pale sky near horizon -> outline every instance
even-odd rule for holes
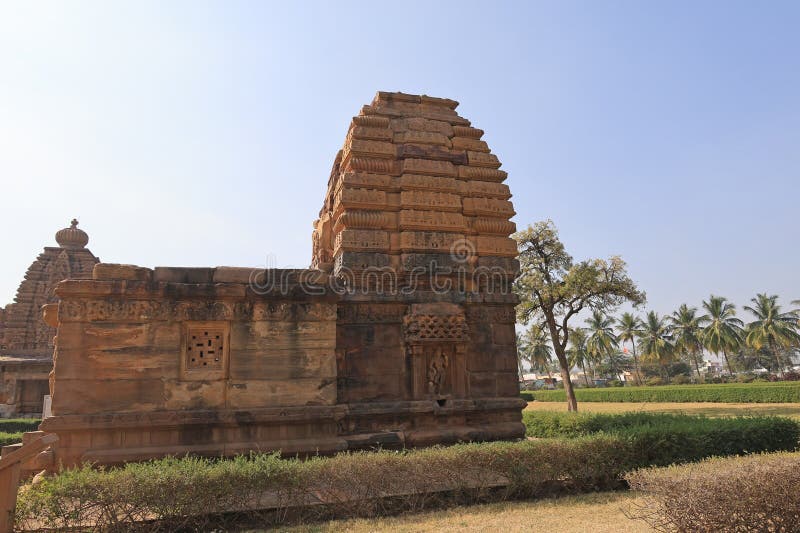
[[[553,218],[569,251],[578,259],[619,254],[628,262],[631,275],[648,294],[648,307],[667,314],[684,302],[697,305],[711,293],[725,295],[741,307],[757,292],[779,293],[785,305],[800,297],[797,205],[800,195],[800,3],[724,1],[583,1],[539,2],[217,2],[93,1],[54,2],[0,1],[0,211],[3,223],[0,269],[0,306],[12,301],[26,268],[57,231],[76,216],[90,236],[89,248],[104,261],[152,266],[265,266],[307,267],[311,248],[311,224],[320,209],[333,157],[342,144],[350,118],[380,90],[430,94],[460,100],[459,113],[487,132],[484,138],[508,170],[518,226]]]

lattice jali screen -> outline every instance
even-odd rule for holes
[[[190,322],[184,323],[184,334],[181,366],[184,379],[221,379],[225,377],[228,357],[229,327],[227,322]]]
[[[223,365],[223,357],[225,342],[224,329],[194,328],[190,327],[187,341],[186,368],[190,370],[203,368],[216,369],[221,369]]]

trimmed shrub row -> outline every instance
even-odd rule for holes
[[[527,436],[547,438],[552,437],[579,437],[602,433],[613,435],[623,439],[638,450],[637,454],[645,460],[648,465],[664,465],[696,460],[715,455],[720,456],[769,451],[794,450],[800,441],[800,423],[788,418],[778,417],[743,417],[709,418],[702,416],[650,413],[596,414],[525,411],[523,417]]]
[[[0,419],[0,446],[3,446],[21,442],[23,433],[27,431],[36,431],[41,421],[38,419]]]
[[[581,388],[575,390],[577,400],[587,402],[711,402],[734,403],[800,403],[800,382],[778,382],[773,383],[673,385],[653,387],[637,387]],[[541,390],[539,391],[523,391],[520,396],[528,401],[561,402],[567,401],[563,390]]]
[[[28,431],[36,431],[41,421],[40,419],[0,419],[0,432],[11,433],[20,433]]]
[[[643,520],[657,531],[787,531],[800,531],[800,466],[800,454],[781,453],[734,458],[713,458],[697,464],[640,470],[627,474],[626,478],[632,489],[640,493],[640,497],[626,512],[628,517]]]
[[[787,419],[768,418],[760,425],[724,424],[675,423],[667,429],[634,421],[615,423],[578,422],[572,432],[590,434],[575,438],[457,445],[416,450],[344,453],[330,458],[281,459],[275,454],[259,454],[227,460],[196,458],[169,458],[112,469],[92,470],[89,466],[64,472],[21,490],[16,511],[16,526],[21,529],[38,527],[128,530],[147,519],[146,530],[161,530],[226,528],[243,524],[279,524],[291,520],[319,520],[335,517],[376,516],[453,505],[620,488],[623,474],[635,468],[695,460],[714,455],[797,449],[800,432],[797,424]],[[595,427],[612,425],[618,429],[596,434]]]

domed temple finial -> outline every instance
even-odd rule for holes
[[[83,248],[88,244],[89,238],[87,233],[77,227],[79,223],[77,219],[73,218],[70,227],[58,231],[55,236],[55,239],[61,248],[70,248],[72,249]]]

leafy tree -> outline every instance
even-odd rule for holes
[[[577,403],[570,378],[570,368],[566,353],[570,332],[569,321],[584,309],[608,313],[627,301],[637,305],[645,302],[645,294],[638,289],[627,273],[625,262],[617,255],[608,260],[594,259],[575,263],[559,239],[557,230],[550,220],[539,222],[516,234],[514,238],[518,241],[521,272],[515,283],[515,289],[521,300],[518,312],[523,323],[533,322],[541,325],[548,331],[561,370],[569,411],[577,411]]]
[[[708,322],[704,330],[702,340],[705,348],[717,356],[722,353],[728,369],[728,373],[732,376],[732,370],[728,356],[729,353],[737,351],[741,346],[743,334],[743,322],[735,316],[735,306],[724,297],[712,295],[708,301],[703,301],[702,305],[708,315]]]
[[[702,378],[698,361],[702,359],[703,347],[702,339],[704,326],[710,321],[706,315],[697,316],[697,308],[682,304],[669,318],[670,325],[674,340],[676,350],[687,355],[689,360],[693,363],[697,376],[699,382]]]
[[[546,331],[539,324],[533,323],[522,337],[522,349],[524,354],[532,369],[546,372],[551,378],[552,364],[552,348]]]
[[[602,363],[606,358],[617,350],[619,343],[613,329],[614,319],[599,310],[593,310],[592,315],[586,321],[587,328],[589,335],[587,342],[587,348],[592,364],[596,366]]]
[[[755,316],[756,320],[747,325],[745,341],[746,345],[756,350],[767,349],[774,359],[782,376],[786,363],[781,356],[781,351],[800,344],[800,333],[798,333],[798,315],[793,311],[781,313],[781,307],[777,302],[778,296],[761,293],[751,300],[753,306],[744,306],[745,309]]]
[[[642,381],[637,354],[637,347],[636,340],[641,330],[643,324],[639,317],[629,312],[624,312],[617,321],[618,338],[621,343],[630,342],[632,346],[632,354],[634,369],[634,374],[637,385],[641,385]]]
[[[660,317],[655,311],[649,311],[644,321],[642,330],[639,334],[639,344],[642,358],[659,364],[667,382],[669,382],[669,374],[668,367],[673,361],[675,351],[670,334],[670,329],[665,317]]]
[[[567,351],[568,361],[569,368],[578,367],[582,369],[586,385],[589,386],[588,375],[586,371],[586,365],[590,358],[587,348],[587,334],[585,330],[580,328],[570,330],[569,335],[569,347]]]

